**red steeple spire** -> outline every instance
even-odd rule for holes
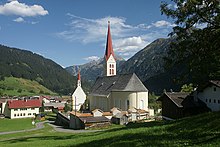
[[[112,53],[113,58],[114,56],[114,54],[112,44],[112,40],[110,30],[110,21],[108,21],[108,28],[107,41],[106,46],[105,57],[107,61]]]
[[[81,79],[80,70],[78,70],[78,78],[77,78],[80,82]]]

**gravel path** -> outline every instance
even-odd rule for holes
[[[28,132],[40,129],[44,128],[44,127],[43,123],[46,123],[44,122],[38,122],[40,123],[36,123],[36,128],[24,130],[13,131],[7,132],[0,132],[0,135],[11,134],[23,132]]]

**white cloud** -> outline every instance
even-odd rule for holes
[[[175,24],[171,24],[170,22],[163,20],[159,20],[161,21],[158,21],[154,23],[152,23],[153,26],[158,27],[172,27],[177,26]]]
[[[24,22],[25,22],[23,18],[21,17],[19,17],[13,20],[14,21],[19,23]]]
[[[163,37],[167,37],[167,34],[170,32],[173,25],[169,22],[162,20],[154,23],[148,24],[140,23],[142,24],[132,25],[126,23],[126,18],[120,17],[112,17],[110,16],[102,18],[95,19],[91,19],[78,16],[69,13],[66,15],[72,19],[67,25],[67,29],[61,32],[56,33],[57,36],[65,40],[76,42],[80,42],[84,44],[95,43],[99,43],[104,49],[106,41],[107,33],[107,29],[108,21],[110,21],[113,46],[115,52],[125,58],[128,58],[134,54],[138,51],[142,49],[151,42],[158,38]],[[85,58],[85,60],[92,60],[97,58]]]
[[[121,37],[125,35],[128,30],[132,29],[132,26],[126,25],[125,23],[126,19],[125,18],[115,17],[108,17],[97,19],[90,19],[84,18],[67,13],[69,14],[66,14],[72,18],[72,19],[70,23],[68,24],[69,28],[70,29],[56,34],[60,37],[66,39],[70,41],[77,41],[75,40],[81,41],[84,43],[88,43],[101,41],[106,40],[107,27],[107,23],[109,20],[111,24],[111,28],[112,36],[114,36]]]
[[[39,16],[39,15],[43,16],[48,14],[48,11],[43,8],[42,6],[38,5],[34,5],[30,6],[25,4],[26,3],[20,3],[16,0],[10,0],[9,3],[3,4],[5,5],[0,5],[0,14],[5,15],[15,15],[24,17]]]
[[[144,40],[139,36],[137,37],[132,37],[120,39],[114,41],[114,50],[117,52],[122,52],[137,51],[141,49],[145,46],[146,46],[147,42]]]
[[[84,60],[91,61],[95,61],[100,59],[100,57],[96,56],[92,56],[84,58]]]

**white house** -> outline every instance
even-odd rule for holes
[[[210,81],[205,85],[197,90],[197,95],[198,99],[199,99],[204,102],[207,106],[209,108],[213,111],[219,111],[220,109],[220,81],[216,80],[212,80]]]
[[[74,110],[79,111],[81,107],[85,102],[86,98],[86,95],[81,86],[81,80],[80,71],[78,71],[78,74],[77,87],[72,95],[72,110]]]
[[[8,100],[6,104],[4,113],[6,117],[8,117],[12,119],[17,118],[22,118],[35,117],[35,114],[39,114],[39,109],[41,106],[41,101],[37,99],[31,99],[27,100]]]
[[[110,25],[108,22],[108,27],[107,42],[106,46],[105,59],[104,70],[105,76],[97,78],[88,97],[89,100],[90,110],[99,109],[103,110],[104,111],[109,111],[114,107],[120,108],[121,110],[126,111],[129,109],[133,108],[142,109],[147,111],[148,109],[148,90],[143,84],[140,80],[135,73],[117,75],[116,72],[116,62],[112,46],[112,43],[110,31]]]

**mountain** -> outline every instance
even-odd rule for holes
[[[76,65],[68,67],[66,69],[69,73],[75,76],[76,74],[77,76],[78,68],[80,69],[80,73],[82,77],[82,80],[85,81],[90,82],[92,85],[94,81],[95,81],[97,77],[103,75],[103,70],[104,58],[100,58],[100,59],[95,61],[95,60],[85,64],[81,65]],[[120,67],[125,61],[122,57],[118,56],[116,56],[117,66],[118,67]]]
[[[73,91],[74,87],[76,83],[76,79],[72,76],[64,69],[59,65],[53,61],[37,54],[29,51],[19,49],[7,47],[2,45],[0,45],[0,79],[3,79],[5,77],[14,77],[27,79],[35,81],[46,87],[51,90],[60,94],[68,94]]]
[[[120,67],[119,72],[120,73],[124,74],[125,73],[131,73],[135,72],[139,78],[143,81],[160,73],[164,72],[164,61],[163,57],[166,56],[169,49],[169,45],[172,40],[171,38],[165,39],[161,38],[154,41],[148,45],[143,49],[138,52],[128,60]]]

